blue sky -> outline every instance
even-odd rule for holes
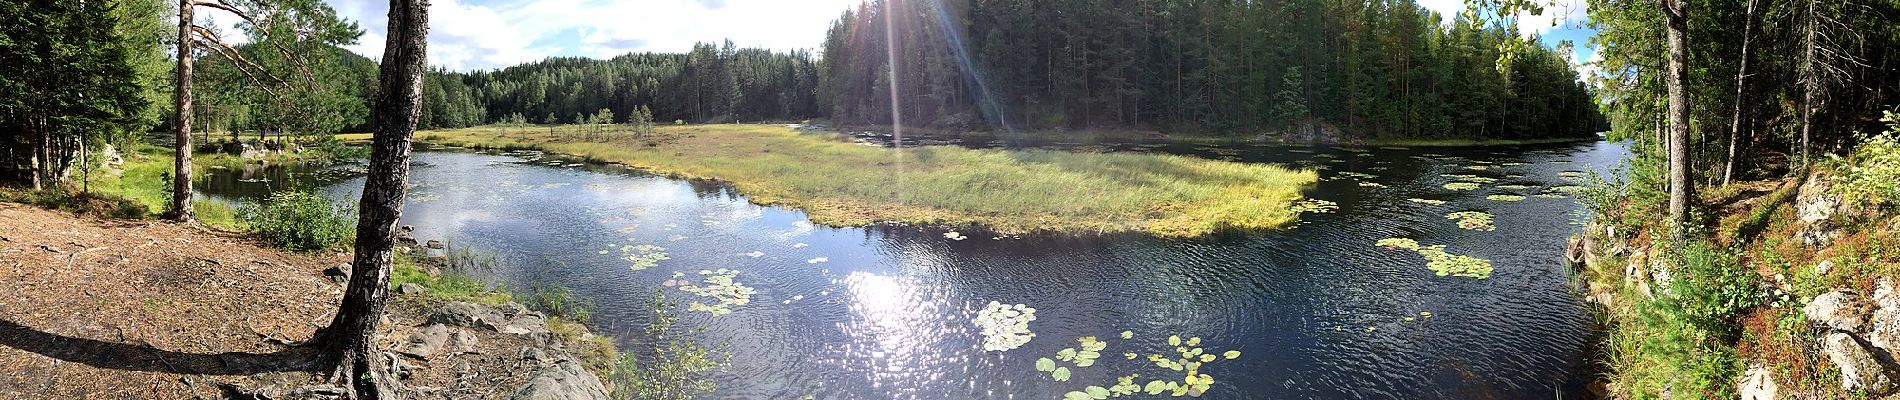
[[[553,56],[607,58],[630,52],[684,52],[696,42],[718,42],[728,39],[743,47],[765,47],[779,50],[816,49],[833,19],[862,0],[432,0],[429,63],[457,71],[498,68]],[[1520,16],[1520,25],[1524,35],[1538,34],[1546,46],[1554,46],[1561,40],[1573,40],[1578,53],[1572,64],[1587,72],[1594,49],[1585,46],[1594,31],[1582,26],[1587,16],[1586,0],[1555,0],[1560,3],[1542,16]],[[387,0],[327,0],[342,16],[358,22],[367,33],[350,49],[373,59],[380,58],[384,42]],[[1465,0],[1418,0],[1421,5],[1449,16],[1463,11]],[[235,20],[227,17],[216,22],[228,26]]]

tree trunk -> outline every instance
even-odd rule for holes
[[[1668,56],[1665,80],[1669,99],[1668,104],[1669,205],[1668,209],[1670,220],[1681,227],[1687,224],[1693,181],[1690,169],[1689,151],[1688,100],[1684,86],[1686,78],[1687,60],[1685,40],[1687,27],[1686,18],[1687,3],[1682,0],[1663,0],[1663,9],[1666,23]]]
[[[1748,51],[1751,37],[1753,14],[1757,0],[1750,0],[1747,7],[1741,52],[1740,63],[1736,79],[1736,92],[1731,121],[1731,128],[1728,139],[1727,158],[1722,175],[1722,185],[1726,186],[1731,183],[1738,154],[1738,142],[1741,123],[1741,112],[1744,96],[1748,62]]]
[[[353,388],[359,399],[373,399],[396,397],[394,377],[384,376],[384,358],[377,352],[374,337],[386,304],[394,239],[392,230],[400,218],[410,166],[411,139],[419,116],[422,74],[426,65],[427,0],[390,0],[387,41],[381,66],[378,105],[374,118],[375,132],[366,180],[359,206],[359,218],[354,246],[353,272],[342,303],[334,319],[324,333],[328,366],[333,367],[332,382]]]
[[[175,159],[172,200],[167,214],[170,219],[180,222],[193,220],[191,204],[192,188],[192,158],[191,133],[193,96],[192,89],[193,60],[191,56],[195,41],[192,35],[194,0],[180,0],[175,97],[176,116],[174,121]]]
[[[1814,70],[1815,60],[1817,25],[1816,4],[1817,0],[1808,0],[1808,6],[1807,19],[1805,23],[1804,64],[1801,70],[1801,82],[1803,87],[1801,125],[1801,138],[1798,151],[1799,155],[1799,167],[1805,171],[1809,164],[1810,142],[1810,130],[1812,124],[1813,98],[1818,84],[1817,79],[1819,74]]]

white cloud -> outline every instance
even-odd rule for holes
[[[1576,52],[1569,61],[1572,67],[1578,74],[1581,81],[1592,86],[1598,86],[1602,74],[1600,64],[1603,60],[1602,54],[1597,47],[1588,47],[1589,56],[1583,56],[1581,52]]]
[[[1517,14],[1520,34],[1527,38],[1534,34],[1542,35],[1554,30],[1580,26],[1588,17],[1588,0],[1555,0],[1556,4],[1545,9],[1541,15],[1532,15],[1526,11]],[[1435,11],[1443,15],[1445,23],[1451,23],[1457,15],[1462,14],[1466,9],[1466,0],[1417,0],[1418,6]]]
[[[1534,34],[1543,35],[1557,29],[1578,27],[1588,19],[1588,2],[1584,0],[1557,0],[1555,5],[1547,8],[1539,15],[1532,15],[1527,12],[1518,12],[1518,26],[1520,34],[1527,38]]]
[[[829,24],[843,11],[858,4],[860,0],[645,0],[638,1],[564,0],[529,0],[483,4],[478,0],[434,0],[431,5],[430,64],[457,70],[492,69],[558,55],[606,58],[630,52],[684,52],[696,42],[720,42],[729,38],[740,46],[788,50],[818,47]],[[328,0],[343,16],[359,22],[366,32],[360,43],[348,48],[371,58],[380,58],[384,37],[386,4],[377,0]]]

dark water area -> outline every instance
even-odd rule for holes
[[[1613,166],[1626,155],[1618,143],[1599,143],[1442,149],[1130,144],[1117,150],[1167,152],[1320,169],[1321,180],[1306,196],[1339,203],[1337,213],[1305,214],[1299,224],[1275,231],[1225,233],[1198,239],[1163,239],[1141,234],[1086,236],[1042,234],[1006,237],[963,229],[953,241],[943,228],[887,225],[853,228],[814,227],[800,211],[757,206],[722,185],[672,179],[612,168],[580,165],[529,153],[418,151],[403,223],[416,226],[418,239],[441,239],[496,255],[504,261],[496,279],[518,287],[540,281],[562,284],[595,304],[594,325],[630,347],[644,344],[640,329],[656,289],[682,304],[702,299],[667,284],[677,271],[696,283],[702,270],[736,269],[736,281],[758,291],[729,315],[677,310],[707,343],[731,342],[731,366],[713,375],[720,388],[709,398],[963,399],[972,398],[1053,398],[1090,386],[1112,386],[1120,376],[1139,373],[1136,383],[1183,376],[1148,361],[1148,354],[1175,355],[1168,336],[1200,337],[1209,353],[1239,350],[1240,358],[1209,362],[1199,370],[1217,379],[1204,398],[1459,399],[1582,397],[1583,359],[1592,323],[1561,259],[1565,239],[1575,231],[1575,199],[1534,197],[1552,187],[1575,185],[1566,174]],[[206,181],[202,189],[214,199],[243,199],[286,187],[312,188],[340,200],[354,201],[363,180],[344,172],[283,171],[271,181],[239,182],[236,170]],[[1033,340],[1011,351],[985,351],[974,317],[990,301],[1034,307]],[[1489,279],[1436,276],[1416,252],[1379,248],[1373,242],[1397,236],[1494,262]],[[1072,379],[1060,383],[1035,370],[1036,360],[1075,345],[1081,336],[1095,336],[1109,343],[1095,366],[1073,369]],[[1472,209],[1495,215],[1496,232],[1463,230],[1443,215]],[[623,250],[640,245],[660,246],[669,258],[639,271]],[[1447,191],[1450,173],[1498,179],[1473,191]],[[1522,202],[1487,200],[1493,194],[1524,194]],[[1412,202],[1410,198],[1444,200],[1443,206]]]

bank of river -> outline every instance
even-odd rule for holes
[[[1591,322],[1561,260],[1564,241],[1572,232],[1573,199],[1536,196],[1570,185],[1576,171],[1613,164],[1625,154],[1615,143],[1446,149],[1130,145],[1122,149],[1322,169],[1306,196],[1337,203],[1336,213],[1309,213],[1287,229],[1223,233],[1195,239],[1168,239],[1145,234],[1015,235],[903,225],[833,228],[815,225],[804,212],[757,205],[725,186],[559,160],[530,153],[418,151],[404,223],[418,226],[417,236],[498,253],[507,269],[495,273],[510,285],[549,281],[567,286],[597,304],[596,325],[638,347],[645,306],[657,288],[676,300],[720,304],[680,288],[704,286],[702,272],[738,271],[733,280],[757,292],[723,316],[681,308],[704,341],[731,341],[732,365],[716,375],[719,398],[925,398],[1054,397],[1138,372],[1137,384],[1153,379],[1182,380],[1181,373],[1155,366],[1148,355],[1177,356],[1168,336],[1199,337],[1208,353],[1238,350],[1238,358],[1209,362],[1198,371],[1215,377],[1208,398],[1536,398],[1582,395],[1582,359]],[[1034,339],[1013,351],[986,351],[974,318],[990,301],[1035,307]],[[1399,236],[1493,263],[1487,280],[1435,275],[1417,252],[1378,248],[1374,242]],[[1108,342],[1100,360],[1087,368],[1063,361],[1071,379],[1058,382],[1035,365],[1087,335]],[[363,181],[344,176],[305,180],[292,172],[272,182],[304,182],[337,199],[353,199]],[[257,195],[272,184],[210,178],[204,190],[226,200]],[[1493,216],[1494,231],[1462,230],[1446,213],[1481,210]],[[1488,180],[1472,190],[1449,190],[1446,184]]]

